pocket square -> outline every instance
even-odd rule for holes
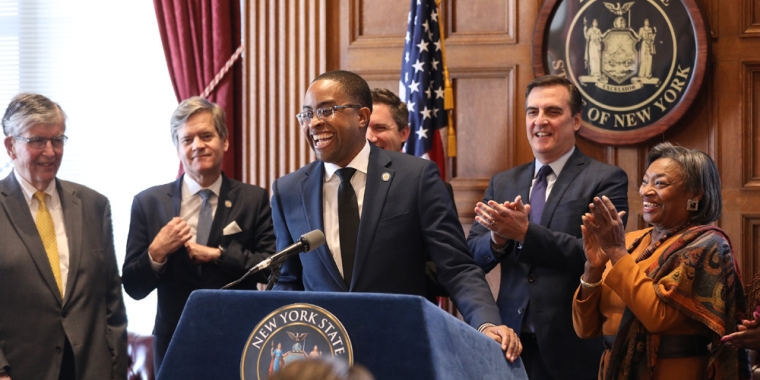
[[[241,228],[240,228],[236,222],[237,221],[232,221],[232,222],[225,227],[224,226],[223,233],[224,236],[231,235],[241,232],[242,232]]]

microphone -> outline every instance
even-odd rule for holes
[[[279,252],[276,253],[247,271],[241,278],[230,283],[220,289],[227,289],[239,283],[249,275],[270,267],[278,265],[282,263],[291,256],[304,252],[310,251],[324,244],[325,242],[325,236],[323,232],[319,230],[313,230],[301,236],[298,241]]]

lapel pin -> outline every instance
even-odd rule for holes
[[[384,172],[381,177],[383,181],[387,182],[388,181],[389,181],[391,177],[390,173],[386,172]]]
[[[230,200],[226,200],[225,202],[225,206],[228,208],[231,208],[232,206],[232,202]]]

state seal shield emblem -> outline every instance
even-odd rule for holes
[[[584,105],[580,135],[598,143],[621,145],[641,142],[663,132],[680,118],[690,106],[700,89],[706,69],[708,41],[704,20],[695,0],[638,0],[621,3],[602,0],[546,0],[539,15],[534,34],[533,66],[535,75],[553,74],[566,77],[578,87],[583,97]]]
[[[241,380],[263,380],[280,370],[286,363],[310,357],[331,356],[339,357],[345,360],[349,365],[353,365],[353,350],[350,339],[341,322],[327,310],[315,305],[299,303],[284,306],[272,312],[257,324],[246,343],[241,360]]]
[[[635,73],[639,62],[635,47],[635,39],[630,30],[612,30],[603,39],[603,45],[606,47],[602,53],[602,72],[607,76],[619,84],[623,83],[631,78]]]

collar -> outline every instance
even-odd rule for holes
[[[560,173],[566,164],[570,157],[576,149],[574,145],[570,150],[551,163],[543,163],[536,158],[535,161],[534,173],[533,177],[535,178],[537,176],[538,172],[543,165],[549,165],[552,169],[553,173],[558,177]]]
[[[38,190],[29,182],[18,174],[18,173],[14,168],[13,172],[16,178],[17,182],[21,185],[27,205],[30,206],[34,195]],[[48,206],[48,208],[53,208],[58,201],[57,192],[56,183],[56,179],[50,182],[50,183],[45,190],[43,190],[45,194],[51,196],[51,202]]]
[[[183,182],[189,193],[189,195],[194,195],[204,188],[199,185],[196,181],[189,176],[185,174],[183,177]],[[219,178],[210,186],[208,188],[218,197],[220,193],[223,175],[220,174]]]
[[[360,151],[346,167],[354,168],[358,171],[367,174],[369,157],[370,153],[370,148],[369,141],[365,139],[365,144],[361,151]],[[325,162],[324,165],[325,171],[325,175],[324,179],[326,182],[330,180],[336,171],[342,168],[332,163]]]

